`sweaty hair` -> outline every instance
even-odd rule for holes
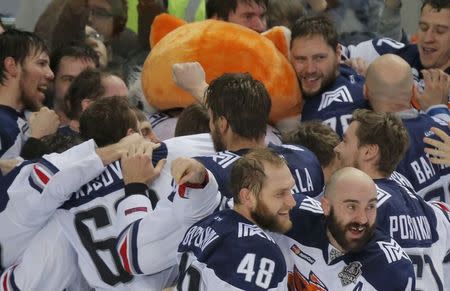
[[[66,135],[56,132],[56,133],[49,135],[43,137],[39,139],[29,138],[22,149],[21,153],[21,157],[27,160],[37,159],[41,157],[46,154],[55,153],[61,153],[83,142],[80,137],[76,134]]]
[[[271,99],[263,83],[252,78],[251,74],[228,73],[212,81],[206,92],[206,107],[212,111],[212,121],[216,121],[219,117],[225,117],[233,132],[239,136],[251,139],[258,139],[265,136],[271,105]]]
[[[209,117],[208,112],[206,108],[203,104],[198,103],[194,103],[185,108],[178,117],[177,123],[175,129],[175,137],[180,136],[196,134],[203,133],[210,133],[209,122]]]
[[[56,76],[59,69],[59,66],[63,57],[71,57],[76,59],[80,59],[88,61],[92,61],[97,68],[99,65],[99,58],[96,52],[89,46],[83,43],[79,42],[71,42],[71,43],[61,46],[53,50],[50,57],[50,67]]]
[[[448,0],[422,0],[421,13],[426,5],[428,5],[437,10],[438,12],[442,10],[440,9],[449,9],[450,7],[450,1]]]
[[[227,1],[221,0],[206,0],[206,14],[207,18],[211,18],[216,15],[219,19],[228,20],[228,17],[231,11],[235,12],[238,6],[238,2],[250,4],[254,3],[257,5],[267,9],[268,5],[268,0],[225,0]]]
[[[400,119],[392,113],[376,113],[370,110],[364,109],[356,109],[353,113],[351,122],[358,121],[359,125],[356,131],[356,135],[359,141],[358,147],[365,145],[369,145],[373,144],[379,146],[380,155],[378,163],[378,170],[387,176],[390,176],[404,156],[409,144],[409,136],[407,130]]]
[[[135,132],[139,132],[137,125],[137,119],[135,114],[129,106],[127,98],[120,96],[113,96],[99,99],[93,103],[81,114],[80,121],[80,134],[83,140],[94,139],[95,143],[100,147],[115,143],[127,135],[129,129],[131,129]]]
[[[335,51],[337,50],[338,42],[338,35],[336,30],[333,24],[326,16],[322,14],[323,15],[307,16],[303,17],[296,21],[292,29],[291,46],[294,39],[298,38],[307,37],[318,36],[316,35],[322,36],[328,45]]]
[[[332,162],[336,155],[334,149],[340,142],[339,135],[328,126],[319,121],[305,121],[307,122],[302,122],[293,130],[285,134],[282,139],[283,143],[294,144],[304,146],[313,152],[317,157],[322,167],[327,167]]]
[[[47,53],[49,52],[48,48],[44,40],[37,35],[31,32],[23,31],[15,29],[8,29],[2,34],[0,34],[0,60],[1,64],[0,77],[0,84],[4,85],[4,81],[6,81],[7,77],[5,74],[6,69],[4,60],[9,57],[13,58],[17,65],[18,64],[23,65],[27,57],[35,56],[40,54],[44,52]]]
[[[276,167],[280,167],[286,165],[286,161],[280,156],[272,150],[268,148],[257,148],[251,150],[235,162],[231,171],[230,178],[230,190],[233,196],[235,205],[241,203],[240,201],[239,194],[241,189],[246,188],[253,192],[257,197],[261,191],[266,178],[265,169],[264,164],[269,164]]]

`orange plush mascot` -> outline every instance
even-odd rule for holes
[[[142,89],[147,100],[152,106],[161,111],[174,108],[185,107],[196,101],[193,96],[177,87],[172,78],[172,64],[196,61],[201,64],[205,71],[207,83],[225,73],[238,72],[249,72],[255,78],[263,82],[272,98],[272,109],[270,115],[270,121],[274,124],[284,118],[299,115],[301,111],[301,96],[296,75],[288,60],[290,31],[279,27],[274,28],[261,35],[243,26],[221,21],[209,20],[187,24],[180,20],[167,14],[161,14],[153,21],[150,39],[151,51],[144,64],[142,75]]]

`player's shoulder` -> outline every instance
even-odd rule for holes
[[[281,251],[271,236],[260,228],[241,216],[233,210],[224,210],[208,217],[190,227],[186,233],[179,247],[178,252],[191,252],[197,260],[209,269],[212,269],[217,277],[231,285],[242,290],[265,290],[278,287],[279,283],[283,281],[286,275],[286,265]]]
[[[391,282],[393,290],[414,290],[415,281],[414,268],[410,258],[402,247],[392,238],[376,229],[373,238],[365,247],[363,251],[359,254],[364,266],[365,266],[364,273],[365,278],[374,286],[378,289],[382,290],[386,286],[386,282],[384,278],[388,275],[395,279],[395,282]]]

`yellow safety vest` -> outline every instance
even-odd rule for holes
[[[205,20],[206,15],[205,0],[168,0],[168,10],[169,14],[173,15],[179,18],[181,18],[189,22]]]

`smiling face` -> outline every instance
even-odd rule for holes
[[[351,168],[345,168],[344,171],[352,169],[352,174],[346,176],[339,179],[335,183],[323,199],[322,204],[326,220],[328,235],[331,243],[336,247],[345,252],[353,251],[355,252],[361,250],[367,243],[372,236],[375,228],[377,197],[376,187],[373,181],[370,177],[358,170]]]
[[[285,233],[293,226],[289,216],[289,212],[295,205],[291,190],[295,183],[288,167],[284,164],[281,166],[277,166],[271,165],[266,162],[264,165],[264,170],[266,177],[261,189],[260,193],[256,195],[256,201],[253,209],[250,213],[251,218],[262,228],[275,232]]]
[[[41,52],[36,52],[26,57],[20,68],[20,77],[19,81],[21,93],[21,102],[24,108],[33,111],[38,110],[42,105],[45,98],[45,94],[54,75],[49,66],[49,57],[46,52],[40,51]]]
[[[444,70],[450,66],[450,8],[445,8],[438,11],[429,5],[428,4],[424,6],[420,17],[418,33],[418,46],[421,64],[426,68],[438,68]]]
[[[307,99],[322,93],[328,85],[334,82],[337,76],[340,57],[340,50],[339,48],[335,50],[327,44],[322,35],[313,35],[312,36],[300,37],[295,38],[292,42],[291,49],[291,62],[296,72],[302,92],[303,97]]]

